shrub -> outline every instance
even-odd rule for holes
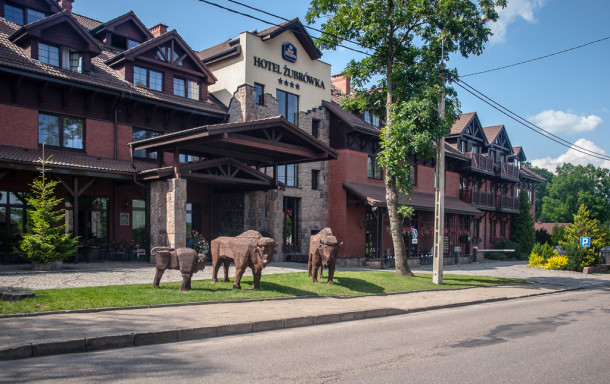
[[[485,258],[493,260],[504,260],[507,258],[505,254],[500,252],[490,252],[485,254]]]
[[[538,243],[548,243],[553,245],[555,244],[552,244],[552,236],[546,231],[547,230],[543,228],[535,231],[535,241]]]
[[[552,246],[547,243],[542,244],[538,243],[536,243],[532,251],[532,253],[536,253],[542,257],[543,257],[545,261],[549,259],[551,257],[557,254],[554,250]]]
[[[558,256],[553,256],[549,258],[544,266],[546,269],[555,270],[566,269],[568,265],[568,257],[564,256],[562,256],[556,255]]]
[[[503,253],[508,257],[514,257],[518,259],[523,259],[525,255],[522,255],[521,248],[520,244],[509,240],[507,239],[503,239],[499,241],[495,244],[495,249],[513,249],[515,250],[514,254],[513,252],[505,252],[507,253],[501,252]],[[526,254],[525,257],[527,257]]]
[[[593,257],[587,249],[582,247],[578,244],[570,243],[565,246],[565,249],[568,260],[568,265],[567,263],[566,269],[581,272],[585,266],[594,265],[596,261],[596,257]]]
[[[529,266],[532,267],[541,268],[539,267],[544,267],[545,263],[545,261],[544,257],[543,257],[538,254],[534,252],[533,251],[530,255],[529,260]]]

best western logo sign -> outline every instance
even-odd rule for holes
[[[295,46],[293,44],[289,43],[284,43],[282,46],[282,57],[286,60],[294,63],[297,59],[297,50]]]

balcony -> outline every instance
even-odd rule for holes
[[[494,175],[494,164],[492,159],[487,156],[470,152],[464,154],[471,159],[470,170],[491,175]]]
[[[500,171],[499,175],[502,179],[506,179],[514,181],[518,181],[519,179],[519,168],[514,165],[510,163],[505,162],[501,162],[500,165],[499,169]]]
[[[495,203],[496,209],[503,212],[514,213],[519,213],[519,200],[517,197],[503,196],[496,196]]]
[[[494,204],[494,197],[492,194],[478,191],[466,190],[460,190],[460,199],[465,202],[470,204],[480,209],[489,210],[495,210],[496,208]]]

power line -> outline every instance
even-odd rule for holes
[[[232,0],[225,0],[230,2],[250,9],[285,21],[290,21],[290,19],[285,18],[281,16],[277,15],[261,9],[248,5],[238,1]],[[305,28],[309,29],[334,38],[341,38],[334,34],[326,32],[317,28],[312,27],[308,25],[304,25]],[[351,40],[345,39],[341,39],[358,46],[362,48],[368,49],[370,48],[365,47],[359,43]]]
[[[456,85],[503,114],[525,127],[542,136],[563,146],[589,156],[604,160],[610,160],[610,156],[595,152],[579,146],[551,133],[530,122],[526,119],[518,115],[482,93],[463,81],[456,79]]]
[[[199,1],[219,8],[227,11],[259,21],[273,26],[278,26],[278,24],[265,20],[247,13],[244,13],[231,8],[229,8],[213,2],[205,0],[197,0]],[[338,44],[337,46],[362,54],[369,56],[372,54],[363,51],[346,46]],[[319,37],[310,36],[313,38],[311,39],[319,40],[325,42],[329,42],[329,41]],[[280,18],[282,17],[272,15],[276,17]]]
[[[520,65],[547,58],[564,53],[597,43],[610,39],[610,36],[609,36],[574,47],[542,56],[527,60],[507,65],[487,70],[473,73],[459,76],[462,77],[467,77],[487,73],[504,69]]]

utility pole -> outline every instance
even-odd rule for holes
[[[438,284],[442,284],[443,280],[444,224],[445,166],[445,148],[444,150],[445,141],[444,137],[437,137],[436,160],[436,172],[435,207],[434,230],[433,265],[433,283]],[[444,64],[441,60],[440,69],[443,89],[439,106],[439,116],[442,121],[445,117],[445,93],[444,89],[445,83]]]

